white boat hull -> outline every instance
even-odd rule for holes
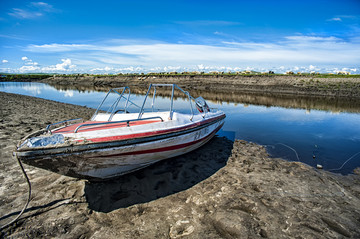
[[[185,135],[172,138],[159,140],[151,142],[133,145],[125,147],[100,150],[96,150],[93,152],[89,152],[84,159],[86,162],[86,166],[79,170],[79,174],[84,176],[93,178],[96,177],[104,179],[122,175],[142,168],[164,159],[170,158],[184,154],[194,150],[200,147],[210,140],[221,127],[224,122],[218,122],[210,126]]]
[[[90,120],[77,122],[81,119],[68,120],[51,124],[44,129],[27,136],[19,142],[15,155],[25,163],[31,165],[72,177],[101,180],[123,175],[147,166],[161,160],[181,155],[196,149],[209,141],[224,124],[225,115],[221,110],[210,109],[203,97],[194,98],[175,84],[150,84],[141,107],[132,101],[129,87],[114,88],[109,91]],[[170,110],[160,110],[155,107],[156,88],[162,89],[171,86]],[[189,101],[190,113],[184,113],[174,111],[174,89],[176,89],[183,93]],[[145,107],[151,89],[153,94],[151,105],[151,110]],[[128,112],[128,105],[138,107],[139,113]],[[115,101],[110,102],[106,101],[111,94],[116,96]],[[103,104],[108,110],[102,109]],[[194,112],[195,107],[198,111]]]
[[[200,147],[210,140],[221,127],[224,123],[224,117],[212,120],[207,118],[208,123],[192,129],[188,132],[177,132],[175,136],[170,135],[167,137],[163,135],[156,136],[142,142],[133,144],[94,149],[82,150],[79,152],[73,152],[73,150],[66,150],[60,149],[63,153],[48,154],[44,153],[43,155],[34,157],[23,157],[26,153],[17,152],[18,155],[25,163],[50,170],[68,176],[93,180],[103,180],[123,175],[150,165],[161,160],[181,155],[194,150]],[[88,145],[93,147],[93,144]]]

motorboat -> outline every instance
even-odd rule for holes
[[[202,97],[194,98],[186,91],[175,84],[151,84],[145,95],[140,97],[132,95],[129,87],[116,88],[109,90],[90,120],[73,119],[51,124],[46,127],[23,138],[17,145],[14,155],[24,163],[72,177],[94,180],[101,180],[108,179],[126,174],[145,167],[159,161],[181,155],[194,150],[208,142],[224,124],[225,116],[223,111],[209,107],[207,103]],[[175,109],[174,101],[175,97],[182,97],[182,104],[188,104],[185,109],[179,110]],[[166,105],[156,97],[157,92],[169,92],[170,97],[162,97],[168,101]]]

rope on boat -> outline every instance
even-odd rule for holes
[[[8,223],[2,226],[1,226],[0,230],[1,230],[7,227],[17,221],[22,215],[26,209],[31,199],[31,184],[29,179],[19,158],[18,158],[16,154],[15,153],[15,157],[20,167],[23,174],[26,179],[28,186],[28,197],[26,203],[21,211],[16,218],[11,221]]]

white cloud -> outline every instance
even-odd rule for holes
[[[4,59],[3,58],[2,63],[8,63],[8,60]]]
[[[171,72],[178,71],[182,68],[179,66],[165,66],[163,69],[163,71],[167,72]]]
[[[52,12],[57,11],[57,10],[53,8],[53,6],[47,3],[43,2],[31,2],[31,4],[30,5],[42,11],[48,12]]]
[[[72,64],[71,59],[61,59],[62,63],[61,63],[54,65],[42,68],[42,71],[54,72],[65,71],[70,71],[70,70],[75,68],[77,66]]]
[[[255,64],[274,64],[278,65],[289,64],[293,65],[326,64],[353,64],[353,62],[360,62],[360,43],[352,42],[347,42],[335,37],[305,36],[304,35],[284,37],[284,40],[277,43],[229,42],[223,42],[223,46],[216,46],[200,44],[178,44],[172,43],[130,44],[107,44],[102,42],[91,44],[56,44],[30,45],[25,49],[30,52],[53,53],[59,53],[68,52],[74,54],[77,52],[82,53],[75,57],[77,61],[90,60],[97,64],[100,62],[105,64],[122,65],[138,65],[154,67],[168,65],[168,63],[185,67],[189,65],[224,65],[232,66],[246,63]],[[87,59],[80,59],[83,54],[87,55]]]
[[[40,55],[63,58],[62,63],[50,66],[41,67],[41,71],[60,71],[67,72],[75,69],[75,61],[78,72],[102,72],[113,73],[125,71],[130,72],[137,71],[186,71],[190,70],[209,71],[215,70],[228,71],[239,71],[249,67],[254,70],[261,71],[271,70],[284,72],[288,71],[322,71],[333,72],[334,66],[354,68],[354,63],[360,62],[360,41],[355,38],[345,40],[332,36],[301,35],[288,36],[277,42],[246,42],[224,41],[220,42],[216,45],[168,43],[150,40],[130,40],[116,39],[88,44],[58,44],[28,45],[24,50],[33,53],[43,53]],[[24,56],[22,59],[27,65],[38,66],[38,64]]]
[[[8,15],[21,19],[33,19],[41,17],[45,15],[45,13],[53,12],[57,12],[59,10],[57,10],[51,5],[47,3],[43,2],[31,2],[29,5],[23,8],[12,8],[10,12],[8,12]]]
[[[178,21],[174,23],[181,25],[199,26],[229,26],[238,25],[242,25],[242,23],[238,22],[231,21],[213,20],[197,20],[193,21]]]
[[[25,50],[31,52],[39,52],[52,53],[61,52],[78,51],[87,50],[85,51],[93,50],[91,51],[97,50],[96,45],[84,44],[55,44],[57,43],[53,44],[35,45],[32,45],[34,44],[27,46]]]
[[[11,12],[9,13],[7,13],[11,16],[22,19],[31,19],[43,16],[44,15],[40,12],[35,12],[28,10],[16,8],[13,8]]]
[[[57,64],[48,66],[41,67],[37,62],[34,62],[26,57],[25,62],[26,60],[25,65],[17,69],[15,72],[25,73],[34,72],[40,72],[55,73],[59,72],[64,73],[72,73],[73,70],[76,70],[76,65],[72,64],[72,63],[71,59],[61,59],[62,63]],[[6,72],[14,72],[15,71],[14,70],[9,71],[8,69]]]
[[[288,40],[290,40],[298,43],[309,42],[315,43],[318,42],[336,42],[341,41],[341,40],[342,39],[331,36],[329,37],[313,36],[310,36],[299,35],[295,36],[290,36],[284,37]]]
[[[93,68],[89,70],[89,72],[94,73],[100,73],[102,74],[107,73],[111,73],[128,72],[132,73],[137,72],[146,72],[147,70],[147,69],[140,67],[136,67],[132,66],[121,68],[115,68],[106,66],[103,68]],[[150,70],[151,72],[153,71],[151,70]],[[160,69],[159,71],[161,71]]]
[[[330,21],[337,21],[341,22],[343,20],[339,17],[335,17],[327,20]]]
[[[198,65],[197,66],[199,70],[204,70],[206,67],[202,64]]]
[[[20,66],[19,70],[21,73],[30,72],[37,72],[41,70],[40,67],[31,65],[26,65],[21,67]]]
[[[36,62],[33,62],[32,60],[25,56],[21,58],[25,63],[25,65],[29,65],[34,66],[40,65]]]
[[[326,20],[328,21],[340,22],[347,21],[356,20],[360,17],[353,15],[338,15],[332,18]]]

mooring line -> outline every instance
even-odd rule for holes
[[[17,161],[20,167],[23,174],[26,179],[28,186],[28,197],[26,203],[21,211],[15,219],[14,219],[8,223],[2,226],[1,226],[0,230],[1,230],[7,227],[17,221],[22,215],[26,209],[31,199],[31,184],[29,179],[19,158],[18,158],[16,154],[14,154]]]
[[[329,169],[324,169],[327,171],[337,171],[342,169],[350,160],[354,158],[358,155],[360,154],[360,151],[356,153],[346,160],[339,168]],[[294,152],[296,156],[298,161],[301,162],[301,160],[299,158],[298,154],[295,149],[285,144],[281,143],[277,143],[273,145],[263,145],[266,147],[271,146],[269,147],[275,148],[275,145],[282,145],[290,149]]]
[[[293,148],[285,144],[281,143],[277,143],[273,145],[264,145],[266,146],[270,146],[274,148],[275,148],[275,145],[282,145],[292,150],[295,154],[298,161],[301,162],[301,160],[299,158],[297,151]]]
[[[341,170],[345,164],[349,162],[351,159],[355,157],[359,154],[360,154],[360,151],[356,153],[344,162],[342,166],[338,168],[334,169],[328,169],[328,171],[334,171]]]

